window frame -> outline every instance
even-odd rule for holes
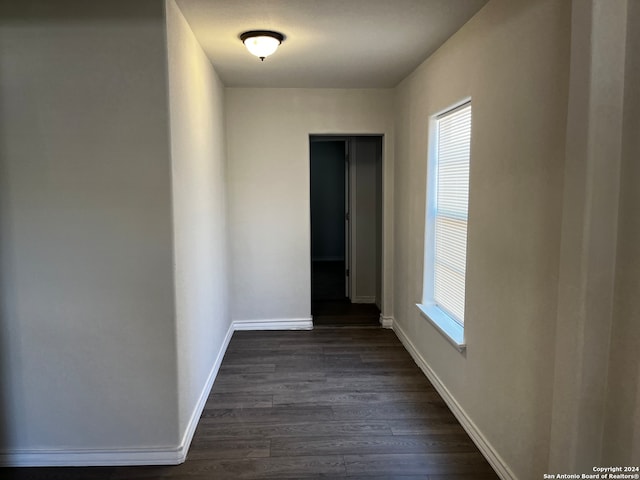
[[[434,300],[435,265],[435,236],[437,184],[439,157],[438,159],[439,122],[442,118],[472,104],[471,97],[467,97],[430,116],[429,125],[429,143],[427,163],[425,225],[424,259],[423,274],[423,287],[421,303],[416,304],[422,316],[431,322],[458,351],[464,352],[466,348],[464,329],[464,323],[460,323],[454,316],[436,304]],[[467,259],[468,246],[465,252],[465,263]],[[465,286],[465,299],[466,297],[466,284]],[[473,108],[470,114],[473,115]]]

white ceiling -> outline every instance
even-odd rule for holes
[[[475,14],[488,0],[177,0],[178,4],[203,48],[226,86],[281,87],[380,88],[394,87]],[[248,53],[238,37],[242,31],[264,29],[280,31],[287,37],[277,52],[263,62]]]

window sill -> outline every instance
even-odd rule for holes
[[[460,352],[464,352],[466,349],[466,344],[464,341],[464,328],[435,305],[416,304],[422,316],[432,323],[447,340]]]

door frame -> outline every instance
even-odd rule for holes
[[[350,146],[350,140],[345,140],[345,160],[344,164],[345,168],[345,183],[344,187],[345,191],[345,202],[344,211],[345,233],[344,237],[345,247],[345,297],[351,299],[351,293],[352,291],[351,278],[352,267],[351,263],[352,253],[351,254],[352,243],[351,218],[355,216],[352,212],[351,189],[351,177]]]
[[[357,170],[354,161],[356,150],[356,138],[375,137],[380,139],[379,163],[380,162],[382,188],[379,201],[381,224],[377,226],[380,231],[378,238],[380,245],[379,256],[377,260],[381,266],[378,280],[380,288],[380,297],[377,302],[381,312],[381,324],[383,315],[385,291],[385,281],[386,267],[384,259],[385,255],[384,229],[385,223],[385,175],[385,134],[380,133],[368,134],[316,134],[310,133],[308,139],[309,152],[308,157],[308,163],[310,168],[311,154],[311,142],[328,141],[345,141],[345,147],[345,268],[348,272],[345,283],[346,297],[351,300],[354,290],[357,264],[353,261],[356,251],[356,230],[357,216],[355,199]],[[312,262],[311,243],[309,243],[309,261]],[[311,207],[310,203],[311,199],[309,194],[309,212]]]

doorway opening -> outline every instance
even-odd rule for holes
[[[360,135],[344,136],[310,135],[310,142],[311,277],[311,309],[314,325],[342,325],[379,326],[380,310],[382,298],[382,244],[382,135]]]

